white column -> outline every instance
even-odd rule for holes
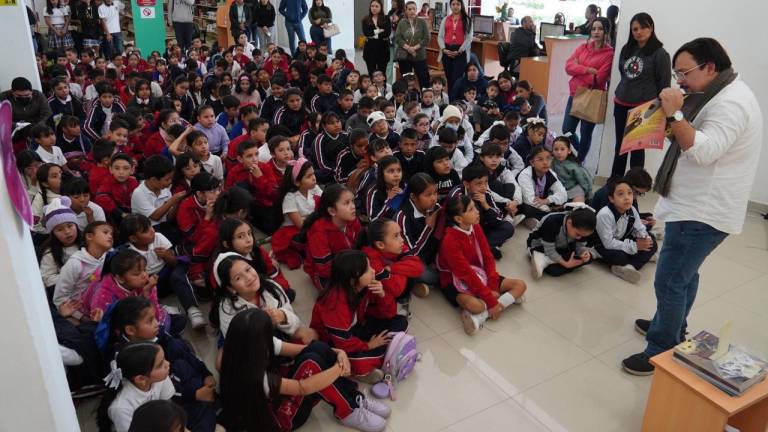
[[[0,176],[0,344],[3,348],[0,357],[0,380],[2,387],[0,394],[0,431],[79,431],[78,422],[70,395],[34,250],[29,229],[17,216],[8,196],[4,176]],[[0,7],[0,21],[3,31],[3,42],[0,46],[0,58],[8,59],[0,69],[0,88],[7,89],[14,77],[23,76],[29,79],[35,88],[40,89],[24,2],[19,0],[15,6]]]

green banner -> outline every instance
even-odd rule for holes
[[[165,48],[166,28],[163,4],[163,0],[131,0],[132,17],[135,35],[135,40],[136,46],[140,49],[142,56],[146,58],[151,52],[155,50],[163,52]]]

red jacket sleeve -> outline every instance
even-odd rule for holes
[[[470,263],[464,254],[465,253],[460,241],[456,241],[458,236],[464,236],[465,234],[458,233],[454,234],[455,230],[448,229],[441,245],[440,253],[448,264],[451,272],[458,278],[466,283],[472,293],[479,298],[484,301],[489,309],[493,307],[497,304],[497,300],[493,294],[477,275],[472,268]],[[487,240],[484,245],[487,249]]]
[[[586,74],[587,66],[580,64],[580,59],[587,45],[583,44],[578,47],[568,59],[566,63],[566,74],[573,76]]]
[[[324,299],[313,312],[319,312],[321,322],[325,332],[329,337],[331,345],[348,353],[364,351],[369,350],[367,342],[355,336],[352,331],[353,325],[353,313],[346,302],[339,296],[334,293],[330,293],[328,297]],[[317,322],[316,321],[313,315],[313,322]]]
[[[198,223],[197,216],[192,206],[196,205],[194,196],[189,196],[183,200],[179,206],[176,218],[177,224],[184,237],[192,236],[195,228]]]
[[[487,239],[483,231],[478,224],[474,228],[483,258],[484,267],[488,280],[487,286],[489,290],[498,290],[499,280],[499,275],[495,266],[495,260],[490,251],[490,247],[487,241]]]
[[[258,246],[259,252],[265,264],[267,269],[268,277],[279,284],[284,290],[290,288],[290,284],[282,273],[279,267],[275,266],[268,252],[262,247]]]
[[[194,261],[199,262],[206,262],[215,249],[218,241],[218,224],[213,220],[210,221],[203,219],[197,226],[193,235],[193,241],[195,242],[192,253]]]
[[[327,237],[326,230],[321,228],[322,220],[318,220],[313,225],[308,232],[307,247],[307,252],[314,265],[315,271],[315,276],[323,278],[329,278],[333,258],[333,254]]]
[[[110,214],[115,211],[117,205],[114,198],[112,193],[111,182],[104,181],[98,188],[95,194],[94,199],[95,203],[102,207],[102,208],[106,214]]]
[[[262,172],[260,177],[251,176],[250,181],[253,188],[253,193],[255,197],[259,197],[259,201],[263,203],[267,203],[271,204],[277,197],[277,195],[279,184],[274,177],[274,172],[268,161],[263,163],[259,163],[259,167]]]

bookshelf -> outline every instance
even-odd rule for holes
[[[216,40],[216,13],[220,5],[224,5],[224,2],[219,3],[215,0],[204,0],[196,3],[193,20],[197,27],[204,44],[209,45]],[[120,13],[121,28],[126,36],[126,42],[133,42],[135,39],[135,32],[133,24],[134,19],[131,8],[131,2],[126,1],[124,10]],[[168,4],[169,0],[162,0],[163,8],[163,18],[166,29],[165,41],[175,39],[175,33],[173,27],[169,23],[168,13],[169,9]]]

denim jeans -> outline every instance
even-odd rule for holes
[[[274,33],[274,27],[268,28],[269,35],[265,32],[263,28],[256,25],[251,26],[251,39],[254,43],[255,47],[260,49],[263,55],[264,55],[268,44],[272,42],[272,36]]]
[[[303,25],[301,22],[296,23],[285,21],[285,27],[288,35],[289,41],[289,45],[291,52],[291,56],[295,55],[296,51],[296,36],[298,36],[299,40],[303,40],[306,41]]]
[[[699,269],[706,257],[729,235],[703,223],[694,221],[666,222],[664,240],[657,266],[654,285],[657,302],[657,310],[652,320],[646,336],[647,346],[644,352],[650,357],[672,348],[680,342],[680,336],[687,327],[687,317],[696,298],[699,280]]]
[[[570,140],[573,146],[576,150],[578,154],[578,162],[583,163],[591,147],[592,136],[595,124],[570,115],[573,97],[569,96],[563,120],[562,131],[564,134],[570,132],[571,134]],[[580,122],[581,124],[579,136],[576,135],[576,129]]]

